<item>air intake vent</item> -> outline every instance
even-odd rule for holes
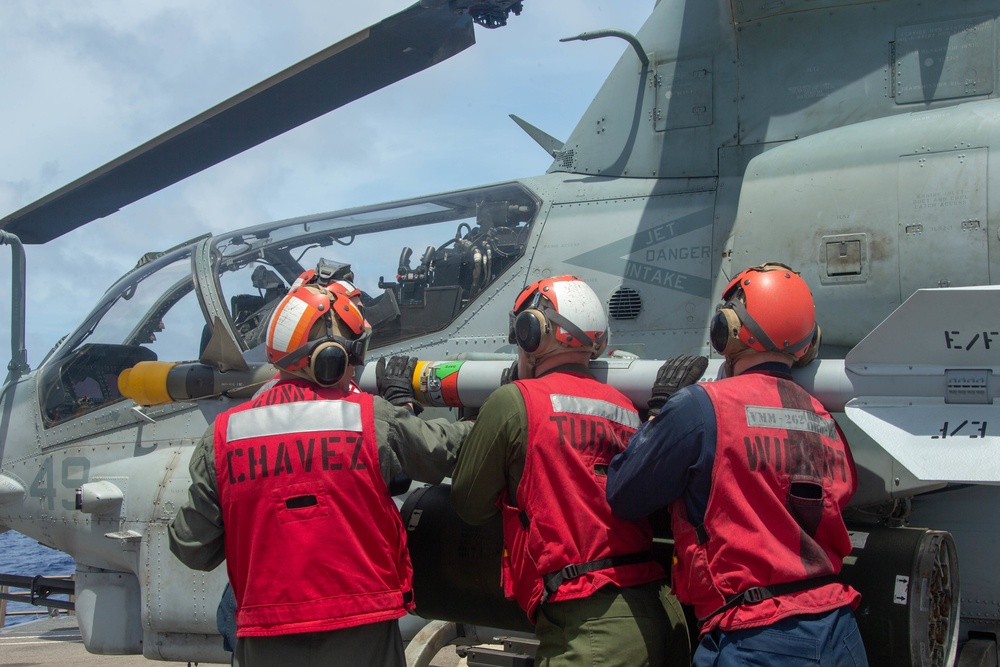
[[[622,287],[611,296],[609,303],[609,314],[612,319],[617,320],[629,320],[636,319],[640,312],[642,307],[641,299],[639,293],[633,289],[626,287]]]
[[[553,151],[553,155],[556,161],[562,169],[572,171],[575,167],[576,161],[575,150],[570,149]]]

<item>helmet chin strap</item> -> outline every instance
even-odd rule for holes
[[[592,348],[595,342],[583,331],[576,325],[550,307],[542,310],[548,320],[557,325],[583,344],[583,347]]]
[[[794,358],[794,354],[812,344],[816,339],[818,327],[814,325],[813,329],[801,340],[790,343],[783,348],[778,346],[766,333],[749,313],[740,298],[727,302],[736,312],[742,326],[746,328],[755,339],[768,351],[783,354],[790,354]]]
[[[538,361],[532,355],[526,354],[524,356],[524,363],[525,371],[522,375],[519,362],[518,379],[530,379],[534,378],[534,371]]]
[[[536,352],[532,353],[524,351],[526,374],[520,379],[529,379],[535,377],[535,370],[539,363],[545,359],[551,356],[558,351],[558,344],[555,344],[545,351],[541,353]]]
[[[735,373],[735,365],[737,361],[745,357],[755,350],[753,350],[741,342],[742,348],[737,352],[727,355],[725,358],[724,368],[726,377],[734,377]]]

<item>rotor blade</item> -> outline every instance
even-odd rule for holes
[[[476,43],[471,17],[450,10],[447,2],[427,9],[419,3],[347,38],[226,101],[39,200],[0,220],[0,228],[17,235],[24,244],[44,243],[99,218],[315,118],[449,58]]]

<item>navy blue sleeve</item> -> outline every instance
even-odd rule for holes
[[[607,499],[614,513],[626,519],[640,519],[684,496],[689,516],[700,524],[708,501],[715,450],[715,416],[711,403],[703,389],[695,385],[679,391],[671,397],[657,417],[643,424],[630,440],[626,449],[612,460],[608,470]]]

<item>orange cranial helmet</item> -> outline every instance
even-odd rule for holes
[[[284,371],[324,386],[337,385],[346,373],[348,364],[356,366],[363,365],[371,332],[358,299],[348,295],[360,293],[348,281],[336,281],[325,286],[314,283],[294,285],[275,310],[268,325],[266,344],[267,360]]]
[[[729,283],[722,295],[723,301],[712,321],[710,334],[713,347],[722,354],[728,356],[747,348],[762,352],[767,351],[788,354],[799,362],[808,354],[809,361],[815,355],[819,332],[816,322],[814,301],[808,286],[800,276],[785,264],[772,262],[745,269]]]
[[[565,275],[539,280],[525,287],[517,298],[510,314],[509,343],[517,345],[528,353],[540,356],[560,348],[589,350],[593,359],[601,355],[608,343],[608,321],[604,307],[599,298],[587,284],[575,276]]]

